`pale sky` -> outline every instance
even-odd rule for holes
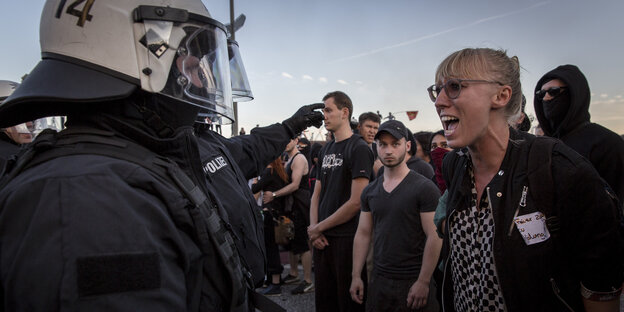
[[[248,131],[257,124],[266,125],[283,120],[291,115],[302,105],[320,101],[327,92],[338,90],[346,92],[354,101],[354,116],[367,111],[392,112],[413,131],[441,129],[441,124],[425,89],[433,83],[436,66],[450,53],[466,47],[485,47],[505,49],[509,54],[518,56],[523,69],[521,73],[523,89],[528,101],[527,112],[532,115],[533,91],[536,83],[543,74],[562,64],[576,64],[588,78],[592,94],[590,109],[592,120],[620,134],[624,134],[624,91],[620,75],[624,67],[624,44],[622,40],[624,1],[511,0],[433,1],[401,0],[384,1],[356,0],[263,0],[235,0],[235,15],[246,14],[246,23],[236,34],[255,98],[252,102],[239,103],[239,124]],[[0,46],[0,59],[4,60],[0,79],[17,81],[41,60],[37,28],[44,0],[24,0],[20,1],[4,1],[0,15],[0,29],[5,43]],[[203,1],[214,17],[225,24],[229,22],[229,0]],[[419,110],[419,116],[409,122],[404,111]]]

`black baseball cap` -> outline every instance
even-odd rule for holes
[[[395,120],[389,120],[380,125],[379,129],[376,135],[375,134],[375,139],[378,139],[382,132],[386,132],[390,134],[394,137],[399,140],[402,138],[408,139],[408,131],[402,122]]]

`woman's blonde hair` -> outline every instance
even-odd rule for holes
[[[494,81],[510,86],[512,90],[512,94],[510,99],[505,108],[505,114],[508,118],[517,114],[521,110],[522,96],[522,92],[520,78],[520,67],[518,58],[516,56],[508,57],[506,51],[487,48],[468,48],[454,52],[448,56],[438,67],[436,73],[436,83],[440,83],[445,78],[474,79],[480,79]]]

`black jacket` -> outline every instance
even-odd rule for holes
[[[20,146],[3,132],[0,132],[0,173],[4,167],[5,162],[12,156],[18,153],[20,149]]]
[[[624,202],[624,140],[618,135],[600,125],[590,122],[589,108],[591,95],[588,83],[585,77],[577,67],[572,65],[562,65],[544,75],[537,83],[535,91],[539,91],[544,84],[553,79],[558,79],[564,82],[567,86],[566,92],[569,92],[570,106],[560,124],[553,126],[549,120],[545,117],[543,103],[535,96],[534,105],[536,115],[545,135],[561,139],[564,143],[589,160],[600,175],[614,190],[621,202]]]
[[[506,153],[499,172],[485,188],[492,209],[495,226],[493,249],[497,275],[506,306],[508,311],[566,311],[565,307],[555,294],[555,289],[560,290],[559,296],[578,312],[583,310],[579,289],[581,281],[591,291],[610,291],[612,287],[619,288],[622,283],[621,246],[615,205],[607,192],[606,186],[589,163],[566,146],[559,143],[554,146],[552,157],[552,168],[556,205],[550,210],[559,217],[560,229],[550,228],[551,238],[541,243],[527,245],[513,222],[514,214],[519,216],[545,210],[537,206],[529,195],[525,207],[519,206],[524,186],[540,189],[540,185],[527,185],[527,166],[528,148],[534,137],[511,129],[510,138]],[[470,209],[471,191],[469,175],[466,169],[469,159],[464,150],[454,150],[445,157],[443,171],[448,187],[447,216],[443,252],[446,258],[443,292],[444,311],[453,311],[453,286],[449,253],[449,230],[456,210]]]
[[[0,191],[0,273],[3,311],[47,311],[51,309],[85,311],[113,310],[162,311],[248,311],[247,303],[231,306],[233,294],[226,267],[215,253],[202,253],[195,238],[198,220],[192,217],[189,208],[194,206],[175,186],[140,165],[116,158],[97,155],[69,155],[49,160],[22,172]],[[208,187],[202,170],[197,140],[191,127],[180,127],[167,139],[157,138],[124,117],[107,115],[88,118],[87,123],[75,124],[69,123],[68,131],[80,127],[108,132],[113,136],[138,143],[156,154],[173,160],[204,193],[214,198],[223,219],[227,220],[222,202],[229,200]],[[214,251],[214,244],[204,241]]]
[[[248,185],[248,180],[259,175],[269,163],[281,155],[290,139],[284,127],[280,124],[275,124],[270,126],[254,128],[249,135],[238,136],[228,139],[210,130],[205,130],[198,133],[198,139],[201,162],[209,187],[217,194],[217,199],[228,213],[229,222],[237,236],[236,244],[240,253],[244,258],[253,275],[254,282],[258,287],[263,282],[266,265],[265,261],[266,255],[263,238],[263,227],[261,211]]]

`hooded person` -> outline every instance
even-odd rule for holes
[[[132,0],[87,1],[79,7],[81,1],[47,0],[44,6],[40,26],[42,59],[21,84],[0,106],[0,128],[48,116],[67,116],[66,129],[60,132],[45,130],[7,166],[7,173],[0,181],[0,253],[2,257],[0,307],[8,311],[84,310],[207,311],[251,311],[255,268],[247,266],[235,240],[236,236],[226,203],[231,200],[215,189],[203,171],[225,166],[221,161],[203,167],[206,156],[192,127],[200,110],[224,114],[231,110],[231,85],[228,60],[226,27],[212,18],[201,0]],[[270,143],[271,148],[282,150],[292,135],[319,117],[308,107],[274,127],[284,134]],[[252,149],[226,151],[244,158]],[[254,218],[250,210],[242,210],[247,214],[240,219]],[[231,165],[241,175],[235,161]]]
[[[534,107],[537,118],[545,135],[560,139],[567,145],[589,160],[600,175],[614,191],[620,200],[620,202],[624,201],[624,145],[624,141],[615,133],[598,124],[591,122],[589,110],[591,92],[586,78],[579,68],[573,65],[561,65],[544,75],[537,83],[535,88]]]

